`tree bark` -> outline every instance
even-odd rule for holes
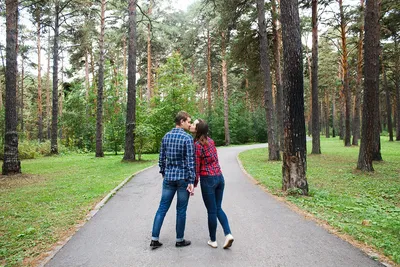
[[[97,102],[97,109],[96,132],[96,157],[103,157],[104,155],[102,144],[103,142],[103,98],[104,76],[104,45],[105,23],[105,18],[106,0],[101,0],[101,22],[99,46],[99,64],[98,79]]]
[[[54,27],[54,31],[53,58],[53,87],[52,92],[53,90],[52,103],[52,116],[51,139],[51,154],[58,154],[58,142],[57,138],[58,126],[58,62],[59,54],[58,56],[59,29],[59,25],[60,5],[59,0],[55,1]]]
[[[375,121],[377,98],[376,100],[376,95],[379,88],[379,48],[380,44],[379,39],[380,35],[379,14],[379,5],[378,1],[370,0],[366,1],[365,29],[364,62],[365,60],[364,71],[364,91],[362,117],[362,126],[361,141],[358,160],[357,169],[369,172],[374,171],[372,163],[373,158],[375,131],[373,130],[376,125]]]
[[[20,81],[21,79],[20,92],[20,113],[18,118],[18,114],[17,116],[17,120],[19,119],[20,121],[20,127],[22,132],[25,131],[24,118],[23,114],[24,108],[24,89],[25,71],[25,61],[23,55],[21,58],[21,74]],[[16,90],[18,91],[18,81]],[[18,76],[18,68],[17,70],[17,78]],[[18,52],[17,53],[18,55]]]
[[[353,136],[352,145],[357,146],[360,138],[360,122],[361,100],[362,83],[363,59],[363,49],[364,27],[364,0],[360,0],[360,9],[361,14],[359,39],[358,42],[357,70],[357,76],[355,92],[354,110],[353,127]]]
[[[209,31],[209,29],[207,29],[207,90],[208,108],[208,113],[210,116],[211,112],[211,99],[212,85],[211,66],[211,41]]]
[[[349,78],[348,55],[347,47],[346,30],[346,25],[343,8],[342,0],[339,0],[340,18],[341,39],[342,51],[342,55],[343,77],[344,94],[345,114],[345,123],[344,142],[345,146],[351,146],[351,131],[350,127],[351,109],[351,94],[349,86]]]
[[[18,0],[6,0],[6,78],[5,117],[5,132],[4,155],[2,170],[2,175],[9,175],[21,173],[21,164],[19,159],[18,148],[17,117],[17,92],[16,88],[17,82],[17,36]]]
[[[47,139],[51,139],[51,121],[50,117],[51,113],[50,112],[51,108],[50,101],[50,93],[51,89],[50,82],[50,61],[51,55],[50,57],[51,52],[50,47],[51,42],[50,33],[50,29],[49,31],[48,38],[48,42],[47,65],[47,69],[46,88],[46,109],[47,129]]]
[[[125,151],[123,159],[126,160],[135,160],[135,146],[134,141],[135,137],[136,115],[136,49],[136,4],[137,0],[129,0],[128,8],[129,14],[129,28],[128,51],[128,91],[126,123],[125,144]]]
[[[89,61],[88,63],[89,54],[88,50],[86,47],[85,54],[85,78],[86,96],[86,102],[88,105],[89,97],[90,84],[89,77]],[[87,112],[88,114],[88,109]]]
[[[379,81],[379,58],[378,61],[378,84],[375,93],[375,104],[374,115],[375,117],[373,130],[375,131],[373,145],[373,153],[372,157],[373,161],[382,161],[383,159],[381,153],[381,146],[380,135],[382,128],[381,121],[380,106],[380,102]],[[378,38],[378,43],[379,41],[379,36]],[[377,48],[380,50],[380,47]]]
[[[325,134],[326,138],[330,138],[330,131],[329,116],[330,118],[329,109],[329,94],[327,89],[325,88],[324,92],[325,96],[325,115],[325,119],[326,123],[325,128]]]
[[[321,154],[320,141],[320,116],[319,112],[318,87],[318,0],[312,0],[312,62],[311,66],[312,70],[312,77],[311,81],[312,85],[312,126],[313,124],[312,131],[312,154]]]
[[[336,97],[335,92],[333,92],[332,99],[332,137],[335,138],[336,136],[336,126],[335,128],[336,120]]]
[[[308,195],[308,185],[306,177],[306,138],[304,114],[304,89],[302,51],[302,47],[300,31],[300,23],[297,0],[287,0],[281,2],[281,13],[284,67],[283,76],[284,105],[285,109],[284,118],[284,146],[282,171],[283,175],[282,188],[284,190],[300,189],[303,195]]]
[[[386,98],[386,105],[387,121],[389,137],[389,141],[393,141],[393,134],[392,115],[391,105],[390,96],[390,91],[388,87],[386,71],[384,64],[382,62],[383,85],[384,85],[385,94]]]
[[[279,13],[278,9],[276,5],[276,0],[271,0],[272,12],[273,34],[274,37],[273,40],[274,58],[275,70],[276,92],[276,105],[277,127],[277,144],[279,144],[279,149],[282,150],[283,148],[283,142],[284,138],[283,131],[283,93],[282,84],[281,61],[281,44],[282,42],[280,25],[279,18]]]
[[[272,90],[271,76],[270,71],[270,64],[268,56],[268,44],[266,28],[265,13],[265,4],[264,0],[257,0],[258,22],[260,41],[260,68],[261,72],[264,91],[264,98],[266,113],[267,126],[268,138],[268,142],[269,160],[280,160],[280,156],[279,147],[276,140],[275,123],[275,115],[273,99]]]
[[[37,80],[38,84],[38,97],[37,101],[38,109],[38,138],[39,142],[43,142],[43,120],[42,99],[42,95],[41,74],[41,45],[40,40],[41,22],[40,9],[38,6],[36,12],[37,33],[37,43],[38,63],[38,70],[37,68],[38,74]]]
[[[395,73],[395,77],[396,97],[396,108],[397,112],[396,127],[396,141],[400,141],[400,58],[398,46],[398,42],[397,38],[394,38],[395,45],[396,63],[395,69],[396,69]]]
[[[126,100],[126,59],[127,55],[126,43],[126,37],[124,34],[123,41],[123,101],[125,104]]]
[[[221,65],[222,69],[222,81],[223,85],[224,107],[224,120],[225,140],[225,144],[227,147],[230,143],[230,139],[229,120],[229,113],[228,92],[228,76],[226,54],[226,40],[225,33],[223,30],[221,33],[221,40],[222,38],[221,47],[221,51],[222,61]]]
[[[147,39],[147,95],[149,102],[153,95],[154,95],[152,83],[152,66],[151,47],[151,25],[152,24],[148,23],[147,28],[148,28]],[[152,1],[150,0],[148,14],[148,16],[150,16],[152,12]]]

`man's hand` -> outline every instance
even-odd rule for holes
[[[187,189],[186,190],[191,194],[189,195],[194,195],[194,185],[192,184],[188,184]]]

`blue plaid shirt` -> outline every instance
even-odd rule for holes
[[[195,175],[194,148],[194,142],[192,136],[187,133],[181,128],[174,128],[163,137],[159,157],[159,162],[160,172],[166,180],[175,181],[183,179],[188,179],[189,183],[194,183],[195,179]]]

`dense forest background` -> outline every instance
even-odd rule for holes
[[[134,138],[135,154],[158,152],[161,138],[173,125],[173,115],[180,110],[186,110],[195,118],[202,117],[210,123],[211,135],[218,146],[251,142],[268,142],[272,132],[278,152],[283,149],[282,33],[280,18],[280,2],[275,0],[265,3],[266,49],[269,79],[265,80],[261,68],[259,19],[256,1],[236,0],[227,1],[213,0],[197,1],[184,12],[173,8],[168,0],[156,1],[136,1],[135,64],[135,95]],[[116,153],[123,152],[125,145],[129,54],[129,12],[125,1],[113,0],[105,1],[75,0],[29,1],[19,2],[17,96],[16,100],[19,158],[32,158],[40,154],[58,153],[66,149],[103,155],[103,150]],[[340,136],[346,146],[359,145],[363,98],[364,36],[364,1],[305,1],[299,1],[304,83],[304,109],[307,132],[313,139],[313,153],[321,153],[317,135]],[[376,93],[376,130],[392,139],[400,140],[399,121],[400,55],[399,49],[400,3],[394,0],[382,0],[380,7],[380,24],[379,89]],[[2,26],[0,78],[0,146],[4,145],[4,116],[6,60],[5,27]],[[5,0],[0,2],[1,22],[5,25]]]

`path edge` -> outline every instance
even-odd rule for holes
[[[354,239],[354,238],[347,234],[338,232],[339,230],[335,228],[325,221],[316,217],[310,213],[306,211],[301,209],[294,204],[290,202],[283,197],[280,197],[273,194],[260,182],[258,181],[247,172],[239,158],[239,154],[245,151],[247,150],[243,150],[237,154],[236,159],[242,171],[245,175],[251,182],[259,187],[266,193],[276,200],[283,203],[290,209],[298,214],[302,216],[306,219],[315,222],[319,226],[326,230],[327,232],[336,236],[353,246],[359,249],[371,259],[380,262],[383,266],[390,267],[400,267],[400,265],[398,265],[386,256],[381,253],[374,248]]]
[[[84,220],[84,221],[75,225],[71,234],[62,240],[57,241],[54,245],[52,249],[46,252],[41,253],[42,255],[46,255],[44,259],[39,261],[39,262],[36,266],[40,267],[44,267],[70,240],[90,219],[94,217],[97,213],[115,194],[135,176],[157,165],[158,164],[154,164],[144,169],[140,170],[129,176],[117,186],[113,189],[99,202],[94,206],[94,208],[89,211]]]

